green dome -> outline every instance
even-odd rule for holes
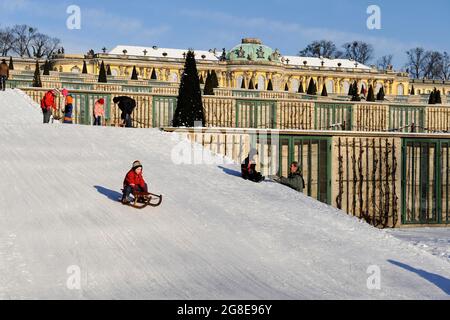
[[[232,61],[256,61],[260,62],[267,61],[269,62],[278,60],[280,56],[278,52],[267,46],[262,44],[261,40],[255,39],[243,39],[241,44],[236,46],[228,52],[227,56],[227,60]]]

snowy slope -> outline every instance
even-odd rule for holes
[[[385,298],[450,299],[450,263],[412,245],[364,224],[332,208],[271,182],[256,185],[232,175],[239,165],[225,165],[226,171],[216,165],[174,165],[171,156],[173,148],[181,143],[173,135],[153,130],[54,125],[42,126],[40,110],[17,90],[0,94],[0,192],[0,298],[127,299],[332,299],[381,299]],[[152,191],[164,194],[165,200],[161,207],[138,211],[116,202],[125,173],[136,158],[143,162],[146,179],[150,182]],[[381,290],[368,290],[367,285],[367,267],[377,265],[381,270]],[[81,270],[81,290],[69,290],[66,285],[69,266],[79,266]]]

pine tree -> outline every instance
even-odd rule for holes
[[[251,90],[254,90],[254,86],[253,79],[250,79],[249,84],[249,88],[247,89]]]
[[[269,79],[267,89],[267,91],[273,91],[273,86],[272,81],[273,80]]]
[[[370,85],[367,96],[366,101],[371,102],[375,102],[375,97],[373,87],[374,86]]]
[[[359,95],[358,85],[356,81],[355,81],[353,85],[352,93],[353,91],[353,93],[351,101],[361,101],[361,99]]]
[[[435,95],[436,104],[442,104],[441,91],[439,90],[438,89]]]
[[[9,66],[9,70],[14,70],[14,66],[12,56],[10,57]]]
[[[376,100],[380,101],[384,101],[385,97],[384,87],[382,85],[381,88],[380,88],[378,93],[377,96]]]
[[[48,76],[50,75],[50,63],[47,59],[44,64],[44,66],[43,75]]]
[[[301,81],[299,86],[298,93],[304,94],[302,93],[304,93],[303,82]]]
[[[107,68],[107,76],[112,76],[111,67],[108,63]]]
[[[133,67],[133,68],[131,80],[138,80],[138,76],[136,66]]]
[[[83,74],[87,74],[88,73],[87,68],[87,66],[86,61],[83,61],[82,75]]]
[[[217,75],[215,71],[216,70],[212,70],[211,75],[212,85],[213,89],[215,89],[219,87],[219,83]]]
[[[289,87],[287,83],[285,85],[285,91],[288,92],[289,91]]]
[[[321,96],[326,97],[328,96],[328,94],[327,90],[326,85],[323,85],[323,87],[322,91]]]
[[[245,79],[242,79],[241,89],[246,89]]]
[[[100,68],[100,70],[98,80],[99,83],[107,83],[107,78],[104,62],[102,61]]]
[[[208,71],[206,80],[204,90],[204,95],[214,95],[214,91],[212,83],[212,77],[210,72]]]
[[[152,71],[151,76],[151,80],[157,80],[157,76],[155,68],[153,68]]]
[[[433,90],[430,95],[429,98],[428,104],[432,105],[436,104],[436,99],[435,90]]]
[[[411,89],[410,95],[415,95],[415,91],[414,84]]]
[[[40,70],[39,61],[37,60],[36,62],[35,71],[33,79],[33,87],[42,87],[42,84],[40,74]]]
[[[200,77],[200,83],[201,85],[205,85],[205,82],[202,74]]]
[[[316,95],[317,93],[317,88],[315,83],[313,79],[311,77],[307,91],[307,94],[310,95]]]
[[[200,122],[205,126],[205,120],[204,116],[200,84],[195,57],[195,53],[191,50],[189,50],[186,56],[186,60],[183,74],[181,80],[176,110],[174,115],[173,124],[174,127],[179,127],[184,126],[189,127],[193,127],[197,124],[194,122]]]

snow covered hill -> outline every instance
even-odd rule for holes
[[[450,265],[448,261],[362,223],[332,208],[274,183],[253,184],[236,177],[239,165],[174,165],[171,155],[174,147],[184,142],[173,135],[150,129],[126,129],[55,124],[44,126],[39,108],[19,91],[0,92],[0,289],[0,298],[45,299],[274,299],[383,299],[450,299]],[[151,185],[151,190],[165,195],[163,206],[140,211],[126,207],[117,202],[123,178],[133,161],[138,159],[144,163],[144,175]],[[380,267],[381,290],[369,290],[367,284],[373,266]],[[73,290],[73,276],[81,271],[81,290]]]

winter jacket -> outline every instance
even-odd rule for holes
[[[7,76],[5,77],[9,78],[9,66],[5,63],[1,63],[0,66],[0,76]]]
[[[66,96],[64,115],[64,123],[68,123],[69,124],[73,123],[73,101],[74,101],[72,96],[70,94]]]
[[[44,96],[41,101],[41,108],[44,110],[48,110],[52,108],[55,110],[57,109],[56,104],[55,96],[53,95],[52,91],[48,91]]]
[[[134,109],[136,106],[136,101],[133,99],[127,96],[118,96],[120,97],[115,97],[113,100],[114,103],[117,103],[119,108],[122,112],[121,118],[124,119],[127,114],[131,115],[133,113]]]
[[[123,183],[124,187],[131,186],[134,188],[137,186],[139,186],[143,189],[145,189],[146,183],[141,172],[141,174],[137,174],[132,168],[127,174]]]
[[[94,109],[94,117],[104,117],[105,114],[104,105],[97,101],[95,104]]]
[[[294,173],[289,174],[288,178],[282,177],[280,180],[281,183],[299,192],[303,192],[303,191],[305,187],[305,183],[302,175],[299,170],[298,172]]]

